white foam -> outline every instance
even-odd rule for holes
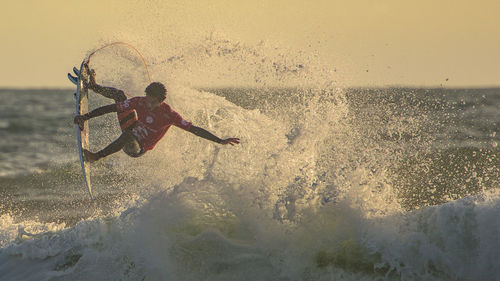
[[[500,197],[498,191],[493,191],[488,193],[462,199],[437,206],[427,207],[417,211],[373,221],[366,238],[366,244],[373,252],[381,255],[383,263],[380,265],[389,265],[395,274],[406,280],[418,279],[481,280],[495,280],[500,278],[500,271],[496,265],[496,261],[500,259],[500,244],[497,238],[500,233],[500,221],[497,217],[500,207]]]
[[[398,204],[387,170],[395,153],[401,151],[396,142],[380,143],[379,131],[356,127],[341,91],[332,93],[332,100],[324,101],[321,90],[309,95],[298,93],[294,102],[277,106],[264,114],[259,109],[247,110],[213,94],[187,88],[184,82],[206,73],[205,80],[211,81],[235,68],[235,62],[254,62],[251,66],[230,74],[225,80],[256,72],[256,76],[243,79],[264,80],[266,85],[278,81],[295,86],[309,81],[320,88],[325,84],[326,71],[318,80],[310,77],[320,68],[299,57],[290,60],[278,50],[269,53],[265,49],[249,48],[227,41],[209,40],[198,46],[190,47],[165,62],[168,66],[157,64],[158,77],[168,76],[169,97],[167,102],[186,119],[222,137],[241,137],[241,145],[233,147],[217,145],[174,127],[154,150],[133,161],[121,152],[101,161],[105,167],[130,176],[121,188],[135,192],[133,198],[119,201],[109,217],[92,217],[68,229],[63,225],[38,223],[33,221],[15,222],[8,214],[1,217],[0,277],[12,280],[369,280],[391,278],[408,280],[500,278],[496,266],[500,245],[496,241],[500,226],[497,216],[500,203],[498,194],[485,194],[405,213]],[[122,78],[117,68],[108,80],[142,93],[142,86],[129,76]],[[392,135],[415,129],[410,123],[407,128],[395,121],[388,132]],[[218,55],[218,49],[229,56]],[[219,64],[221,56],[225,67]]]

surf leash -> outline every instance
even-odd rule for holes
[[[109,43],[95,50],[91,53],[88,55],[86,63],[88,65],[90,62],[91,57],[98,52],[106,48],[116,45],[123,45],[128,47],[135,51],[141,60],[145,69],[148,79],[150,83],[152,82],[148,68],[145,60],[141,53],[132,45],[131,44],[124,42],[119,41],[115,42]]]

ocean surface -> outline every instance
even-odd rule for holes
[[[154,150],[135,160],[120,152],[93,164],[91,176],[95,199],[91,201],[84,186],[76,150],[73,89],[0,90],[0,280],[361,280],[500,280],[500,89],[329,88],[325,87],[199,88],[178,86],[171,90],[167,102],[186,119],[220,136],[242,138],[239,146],[219,146],[173,126]],[[120,134],[114,114],[90,120],[92,151],[100,150]],[[94,93],[90,93],[91,108],[110,102]]]

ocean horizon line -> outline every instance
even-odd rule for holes
[[[340,87],[342,86],[324,87],[331,89],[372,89],[376,90],[381,89],[414,89],[416,90],[421,89],[438,90],[436,89],[453,90],[489,90],[500,89],[500,85],[468,86],[441,86],[431,85],[427,86],[405,85],[391,85],[381,86],[359,85],[357,86],[350,86]],[[286,86],[251,86],[239,85],[235,86],[229,85],[222,86],[196,86],[191,88],[202,90],[219,89],[295,89],[299,88],[308,89],[317,89],[317,86],[292,86],[294,85]],[[39,91],[74,91],[75,87],[4,87],[0,86],[0,92],[16,92]]]

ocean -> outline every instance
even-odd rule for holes
[[[0,280],[359,280],[500,280],[500,134],[500,89],[405,88],[263,87],[224,87],[202,88],[177,86],[169,91],[168,103],[186,119],[222,137],[240,137],[241,144],[233,147],[214,144],[175,127],[171,128],[155,149],[136,159],[119,152],[94,164],[91,172],[95,201],[90,200],[81,175],[75,140],[73,89],[0,89]],[[91,150],[97,151],[120,135],[115,115],[110,114],[90,120]],[[90,93],[91,108],[110,102],[94,93]]]

